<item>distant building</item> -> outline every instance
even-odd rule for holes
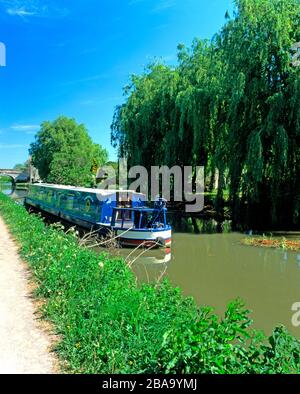
[[[30,182],[33,183],[37,182],[41,182],[41,179],[39,175],[38,169],[36,168],[31,164],[30,165]]]
[[[30,184],[31,183],[41,182],[42,181],[39,175],[38,169],[33,166],[32,161],[32,157],[30,156],[28,160],[28,170]]]

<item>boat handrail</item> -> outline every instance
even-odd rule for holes
[[[137,207],[133,208],[129,207],[114,207],[111,209],[119,211],[130,211],[149,212],[160,211],[160,209],[158,208],[153,208]]]

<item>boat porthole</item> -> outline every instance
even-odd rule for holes
[[[86,200],[86,204],[85,209],[86,212],[89,212],[91,208],[91,200],[87,199],[89,200]]]

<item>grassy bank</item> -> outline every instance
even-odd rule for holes
[[[80,373],[135,373],[144,372],[163,373],[167,372],[210,373],[291,373],[300,371],[300,343],[286,332],[284,328],[276,328],[269,339],[249,328],[251,324],[247,312],[239,301],[230,304],[224,318],[220,319],[208,308],[198,309],[193,300],[182,296],[180,290],[173,288],[168,282],[149,284],[138,287],[134,276],[122,260],[113,258],[106,254],[99,255],[78,245],[75,235],[65,233],[55,226],[46,227],[39,217],[27,214],[23,207],[17,205],[7,197],[0,193],[0,213],[20,247],[21,256],[29,265],[35,281],[38,285],[35,296],[45,300],[42,312],[44,318],[51,321],[61,340],[55,348],[64,366],[69,372]]]
[[[262,237],[257,238],[248,237],[250,238],[245,238],[241,240],[241,243],[245,245],[250,246],[269,248],[273,248],[287,250],[296,251],[300,251],[300,241],[298,240],[288,240],[285,238],[278,239]]]

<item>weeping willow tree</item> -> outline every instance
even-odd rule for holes
[[[300,5],[298,0],[237,0],[234,15],[226,15],[226,23],[219,33],[215,35],[211,41],[195,40],[191,48],[178,47],[178,65],[173,68],[160,63],[151,64],[142,75],[132,77],[130,83],[125,89],[126,103],[116,109],[112,126],[112,143],[119,148],[119,154],[127,156],[130,165],[139,164],[149,167],[153,165],[204,165],[207,173],[214,174],[218,169],[219,177],[217,202],[222,202],[226,176],[229,188],[233,222],[236,226],[249,227],[284,227],[299,226],[300,222],[300,128],[300,69],[291,60],[291,47],[300,40]]]
[[[126,104],[117,108],[114,117],[112,128],[112,141],[115,146],[119,145],[119,155],[123,157],[126,156],[130,165],[134,165],[139,164],[148,167],[152,165],[160,164],[166,155],[165,149],[170,142],[168,136],[173,136],[174,117],[176,117],[175,104],[176,97],[179,92],[179,76],[177,71],[159,63],[153,63],[147,67],[144,74],[140,76],[132,75],[129,85],[125,87],[125,92],[128,96]]]
[[[299,40],[300,12],[299,2],[294,0],[240,0],[236,2],[236,16],[226,24],[216,39],[226,71],[223,84],[225,98],[228,103],[226,118],[228,132],[227,139],[227,160],[226,165],[229,171],[230,191],[234,221],[254,225],[287,225],[298,222],[298,194],[296,180],[299,175],[299,162],[296,157],[300,147],[299,142],[298,114],[295,107],[295,100],[298,101],[295,85],[299,78],[299,70],[291,65],[291,46]]]

